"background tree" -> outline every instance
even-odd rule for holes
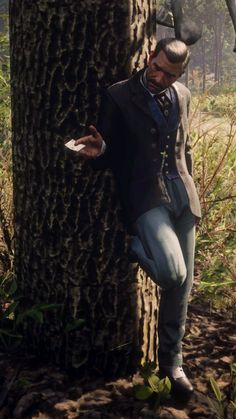
[[[141,346],[146,357],[155,359],[157,338],[156,328],[157,310],[157,290],[141,272],[137,283],[136,272],[129,263],[126,255],[127,239],[114,189],[112,175],[108,172],[93,172],[89,164],[82,162],[78,156],[66,150],[63,144],[70,138],[79,135],[78,127],[81,122],[95,122],[100,99],[101,89],[115,81],[123,79],[144,63],[155,34],[154,0],[123,0],[119,2],[108,0],[39,0],[35,2],[28,0],[10,0],[11,71],[12,79],[13,161],[14,175],[15,272],[21,297],[19,310],[24,317],[24,333],[29,345],[40,354],[73,368],[79,369],[90,366],[92,370],[103,374],[125,373],[136,366]]]
[[[235,79],[234,64],[235,57],[232,53],[232,46],[234,43],[234,28],[225,0],[212,0],[206,1],[198,0],[194,0],[190,2],[186,0],[181,0],[185,21],[191,21],[195,23],[197,28],[203,27],[202,39],[190,47],[192,51],[192,57],[186,73],[185,80],[186,84],[192,89],[199,91],[199,88],[204,91],[214,84],[218,86],[228,82],[232,83]],[[158,37],[170,36],[174,36],[174,30],[159,25],[157,28]],[[161,0],[158,3],[159,7],[163,2]]]
[[[194,0],[195,10],[194,19],[199,25],[203,25],[203,35],[201,41],[192,46],[192,57],[189,68],[190,72],[193,72],[193,78],[197,67],[199,68],[201,75],[201,83],[203,91],[214,83],[219,85],[226,81],[227,75],[231,74],[234,78],[231,67],[228,63],[235,59],[234,55],[232,52],[232,46],[234,42],[234,30],[225,1],[221,0],[210,0],[207,2],[203,2],[198,0]],[[192,4],[186,4],[186,13],[192,14]],[[207,80],[211,83],[207,85]]]

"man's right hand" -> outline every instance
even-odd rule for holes
[[[74,145],[76,146],[80,144],[84,144],[85,146],[84,148],[79,151],[79,155],[85,158],[85,159],[89,159],[98,157],[101,153],[102,146],[103,142],[103,139],[101,135],[93,125],[90,125],[88,128],[90,132],[90,134],[86,136],[81,137],[75,141]]]

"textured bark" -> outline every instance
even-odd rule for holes
[[[125,374],[136,367],[142,348],[144,357],[155,359],[156,353],[157,290],[141,271],[138,275],[129,263],[126,255],[127,247],[127,236],[121,220],[121,213],[115,191],[112,176],[109,172],[93,172],[90,166],[64,147],[67,138],[78,136],[78,126],[80,122],[96,122],[101,90],[104,86],[128,76],[132,70],[142,66],[155,34],[154,0],[92,0],[37,0],[11,0],[10,8],[13,137],[14,193],[15,217],[15,271],[22,299],[20,309],[24,310],[37,303],[61,304],[60,308],[44,312],[44,323],[40,324],[28,318],[24,325],[26,337],[33,350],[67,366],[81,370],[85,367],[102,374]],[[75,325],[75,319],[84,319],[84,325],[69,331],[67,327]]]

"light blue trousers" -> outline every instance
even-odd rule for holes
[[[131,251],[135,253],[140,265],[152,279],[157,284],[161,287],[161,292],[158,327],[159,343],[158,355],[159,365],[178,366],[182,365],[182,341],[185,331],[188,300],[193,281],[195,238],[195,218],[190,211],[188,204],[188,198],[183,184],[180,178],[172,180],[166,180],[168,191],[171,198],[171,203],[167,205],[154,208],[141,215],[136,221],[134,227],[137,235],[133,237],[131,244]]]

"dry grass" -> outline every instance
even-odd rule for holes
[[[8,138],[0,150],[0,278],[4,277],[12,268],[13,252],[12,239],[13,241],[13,207],[12,178],[11,157],[10,138]]]

